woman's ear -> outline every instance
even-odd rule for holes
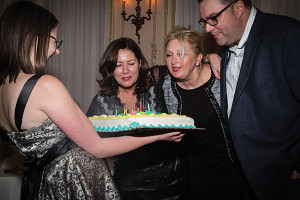
[[[196,66],[199,66],[201,62],[203,57],[202,53],[199,53],[197,57]]]

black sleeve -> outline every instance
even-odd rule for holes
[[[95,115],[99,115],[101,112],[102,114],[101,109],[97,100],[97,96],[99,95],[96,95],[93,99],[90,105],[86,115],[88,116],[86,117],[90,117]]]
[[[168,71],[166,66],[160,66],[156,65],[158,66],[152,66],[154,67],[150,68],[151,75],[153,80],[155,89],[154,88],[155,93],[158,98],[157,99],[158,102],[156,102],[159,108],[158,109],[159,112],[164,113],[168,113],[167,107],[164,99],[163,84],[165,77],[166,76]]]

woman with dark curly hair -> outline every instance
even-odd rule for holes
[[[88,116],[105,114],[112,115],[116,113],[121,113],[126,109],[130,111],[138,108],[144,111],[149,107],[152,111],[159,112],[166,112],[154,91],[153,82],[149,70],[148,64],[139,46],[131,38],[121,38],[111,42],[104,53],[100,62],[99,71],[103,78],[97,82],[100,84],[100,90],[93,100],[87,113]],[[114,172],[114,179],[123,199],[138,200],[153,199],[157,200],[162,199],[183,199],[184,189],[182,164],[178,157],[175,143],[161,142],[157,142],[118,156],[114,160],[115,167]],[[140,108],[140,104],[147,107]]]

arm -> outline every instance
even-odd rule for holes
[[[99,137],[91,123],[86,116],[73,100],[65,87],[59,80],[52,76],[48,75],[41,77],[37,85],[37,90],[40,104],[39,109],[43,112],[76,144],[85,150],[97,157],[108,157],[130,151],[139,147],[159,140],[176,141],[180,141],[182,136],[179,132],[171,133],[160,135],[145,137],[133,137],[127,136],[112,138],[103,138]]]
[[[204,59],[205,59],[205,64],[206,62],[210,63],[211,68],[213,72],[217,79],[218,78],[220,81],[220,68],[221,58],[218,54],[214,53],[206,55]]]

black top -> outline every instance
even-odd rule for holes
[[[198,128],[204,128],[207,130],[206,134],[194,134],[185,135],[182,141],[182,145],[187,163],[187,170],[189,195],[189,199],[204,199],[208,197],[211,199],[235,199],[235,197],[227,194],[228,192],[232,192],[230,188],[235,187],[236,182],[233,179],[232,169],[233,165],[228,155],[221,126],[215,109],[210,99],[207,94],[206,90],[208,82],[203,85],[195,89],[187,90],[180,88],[177,84],[178,93],[180,94],[182,102],[182,114],[192,117],[195,121],[195,126]]]

